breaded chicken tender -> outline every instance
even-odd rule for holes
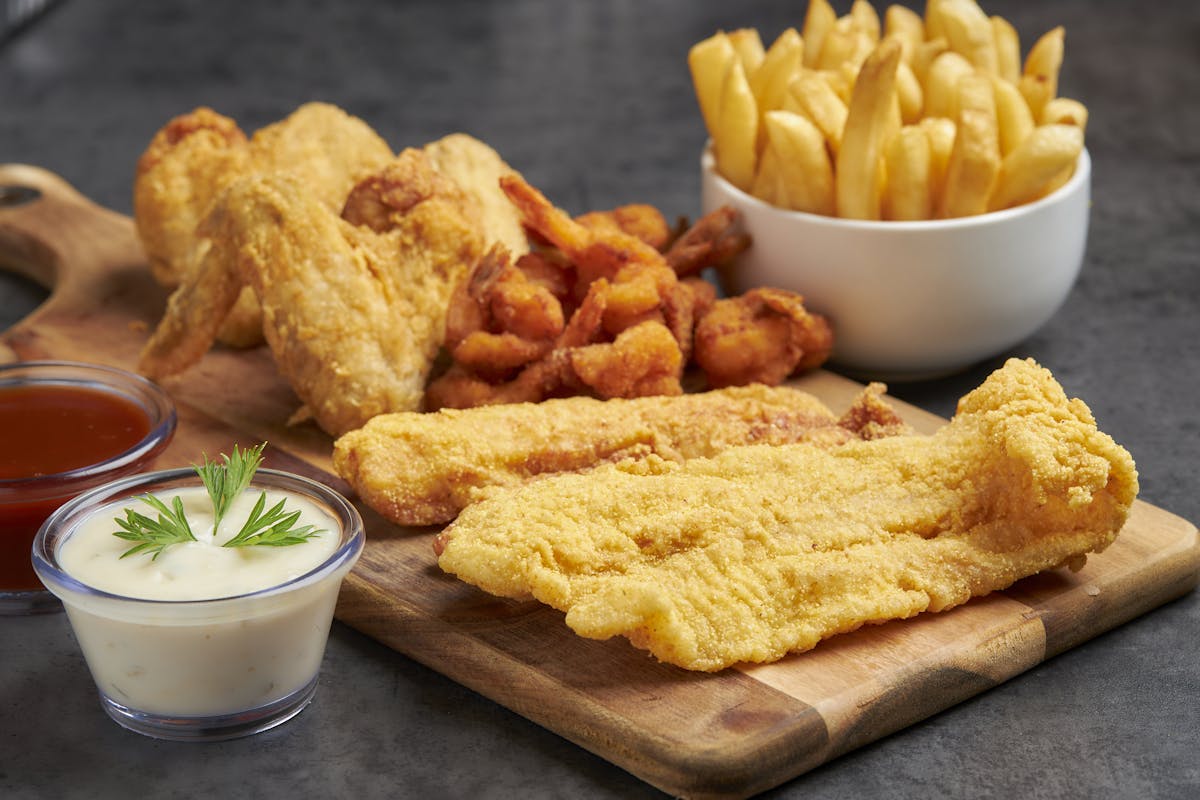
[[[672,397],[657,396],[603,401],[583,396],[428,413],[397,413],[378,416],[334,442],[334,466],[368,505],[390,521],[407,525],[428,525],[450,521],[483,487],[514,486],[547,474],[586,469],[605,462],[654,455],[674,461],[714,454],[733,446],[753,443],[776,444],[803,441],[834,447],[857,438],[893,435],[907,428],[881,398],[882,384],[871,384],[841,420],[814,396],[794,388],[754,385]]]
[[[1069,399],[1048,371],[1029,361],[1011,360],[960,401],[954,420],[931,436],[905,435],[851,443],[829,449],[800,445],[736,447],[713,456],[679,462],[654,457],[553,477],[510,490],[497,490],[465,509],[437,540],[442,569],[499,596],[529,596],[566,612],[566,624],[581,636],[600,639],[621,635],[663,661],[693,670],[715,671],[739,662],[765,662],[814,647],[823,638],[868,624],[945,610],[1045,569],[1082,565],[1086,553],[1103,551],[1120,532],[1139,488],[1132,456],[1099,429],[1084,402]]]

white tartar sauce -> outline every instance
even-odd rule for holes
[[[237,596],[276,586],[303,575],[321,564],[338,548],[340,534],[336,519],[305,497],[268,489],[264,512],[284,498],[286,512],[301,511],[297,526],[310,525],[322,531],[300,545],[222,547],[240,531],[263,490],[251,488],[235,500],[215,530],[211,499],[202,485],[157,495],[170,508],[174,495],[181,498],[188,523],[196,540],[167,546],[155,559],[147,551],[122,558],[122,554],[137,543],[112,535],[120,529],[114,520],[125,517],[125,508],[132,508],[154,520],[158,515],[154,509],[137,498],[128,498],[104,507],[86,519],[61,545],[57,557],[63,570],[81,582],[96,589],[128,597],[157,600],[198,600]]]
[[[60,568],[83,584],[121,597],[67,591],[63,596],[66,611],[99,690],[110,700],[135,711],[155,715],[211,718],[239,714],[290,698],[315,685],[342,578],[355,562],[352,557],[313,581],[288,583],[326,562],[342,541],[340,523],[311,500],[293,493],[268,490],[267,509],[286,497],[285,509],[301,510],[300,524],[311,524],[324,531],[303,543],[286,546],[220,546],[238,533],[263,489],[252,487],[235,501],[214,532],[211,502],[203,486],[155,494],[170,507],[174,495],[180,495],[196,542],[171,544],[154,560],[148,552],[120,558],[135,543],[112,535],[127,506],[156,519],[157,511],[133,497],[97,509],[67,536],[57,552]],[[258,591],[290,584],[278,593]]]

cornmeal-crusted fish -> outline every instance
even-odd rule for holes
[[[906,426],[880,396],[885,388],[879,383],[867,388],[841,419],[815,397],[801,390],[757,384],[686,395],[601,400],[580,396],[530,403],[508,404],[426,413],[396,413],[379,416],[335,442],[334,466],[369,506],[391,521],[413,526],[448,522],[485,487],[517,485],[547,474],[586,469],[605,462],[654,455],[671,460],[708,456],[733,446],[753,443],[776,444],[804,441],[830,446],[864,438],[905,432]]]
[[[805,445],[748,446],[681,463],[655,458],[600,467],[584,475],[560,475],[511,490],[497,491],[465,509],[437,540],[441,568],[498,596],[532,596],[566,613],[566,623],[581,636],[601,639],[620,635],[666,662],[696,670],[716,670],[740,662],[765,662],[811,648],[825,637],[883,621],[951,608],[1047,568],[1081,565],[1087,553],[1101,551],[1117,537],[1139,488],[1131,455],[1100,430],[1084,402],[1069,399],[1048,371],[1029,361],[1011,360],[961,401],[954,420],[932,436],[901,435],[823,449]]]

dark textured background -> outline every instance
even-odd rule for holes
[[[685,66],[687,47],[721,27],[757,26],[767,40],[802,20],[805,2],[553,2],[184,2],[66,1],[28,32],[0,46],[0,160],[50,168],[100,204],[129,213],[133,164],[155,131],[173,115],[207,103],[252,131],[314,98],[333,102],[364,118],[397,148],[463,129],[489,142],[557,203],[575,212],[633,201],[655,203],[670,217],[699,212],[698,153],[704,137]],[[280,795],[386,797],[653,797],[654,790],[579,748],[355,633],[336,624],[316,703],[288,726],[254,739],[209,746],[164,744],[126,733],[102,716],[65,618],[0,619],[0,795],[7,797],[259,797]],[[1068,30],[1061,91],[1089,104],[1094,203],[1086,264],[1072,296],[1051,323],[1012,352],[1035,357],[1092,407],[1103,428],[1134,452],[1141,474],[1143,498],[1193,521],[1200,520],[1197,478],[1200,305],[1200,4],[1187,0],[1074,2],[983,2],[985,10],[1010,18],[1027,44],[1057,23]],[[780,787],[777,797],[1186,798],[1200,796],[1200,601],[1195,593],[1055,659],[987,693]],[[893,394],[944,414],[1000,360],[996,359],[948,379],[893,387]],[[21,318],[46,295],[43,289],[0,271],[0,330]]]

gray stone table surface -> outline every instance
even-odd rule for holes
[[[699,212],[698,154],[704,138],[684,61],[689,45],[721,27],[755,26],[768,38],[803,20],[804,0],[783,2],[418,0],[398,3],[66,0],[35,26],[0,46],[0,160],[47,167],[103,206],[130,213],[133,165],[152,134],[172,115],[207,104],[253,129],[280,118],[305,100],[326,99],[364,118],[397,148],[463,129],[489,142],[561,206],[578,211],[636,201],[654,203],[671,217]],[[105,718],[62,614],[35,618],[0,618],[0,795],[7,798],[214,797],[655,797],[659,792],[586,751],[340,624],[335,624],[315,704],[281,729],[250,739],[203,746],[164,743],[129,734]],[[1037,358],[1074,394],[1086,399],[1102,425],[1138,459],[1144,499],[1191,520],[1200,520],[1197,404],[1200,388],[1200,7],[1191,0],[992,2],[983,8],[1011,19],[1027,43],[1058,23],[1068,31],[1061,91],[1089,103],[1094,199],[1086,264],[1070,299],[1050,323],[1012,352]],[[1194,593],[1049,661],[975,698],[776,788],[768,796],[818,798],[1183,798],[1200,796],[1200,598]],[[995,359],[947,379],[891,387],[895,395],[942,414],[1001,360]],[[46,295],[42,288],[0,273],[0,330],[24,316]]]

